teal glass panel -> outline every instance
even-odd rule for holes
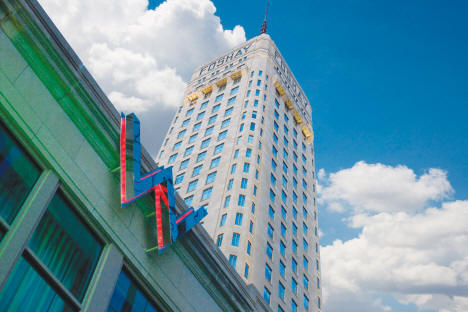
[[[40,175],[40,170],[29,158],[20,146],[7,132],[5,128],[0,123],[0,215],[7,223],[11,225],[19,211],[21,206]]]
[[[17,311],[45,311],[49,312],[58,311],[74,311],[63,300],[47,283],[24,258],[20,258],[5,285],[0,293],[0,311],[6,311],[10,312]]]
[[[107,311],[110,312],[124,312],[130,311],[153,312],[161,311],[160,309],[155,307],[138,288],[133,281],[129,279],[128,275],[122,271],[119,276],[118,280]]]
[[[42,262],[69,291],[75,296],[78,301],[82,300],[95,268],[102,249],[102,246],[75,214],[59,192],[55,195],[28,244],[30,248]]]

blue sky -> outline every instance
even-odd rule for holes
[[[449,179],[456,192],[456,198],[466,199],[468,195],[468,137],[468,41],[466,37],[468,26],[468,3],[463,1],[286,1],[273,0],[270,9],[268,31],[286,59],[309,98],[312,106],[315,135],[316,166],[329,172],[349,167],[361,160],[371,163],[378,162],[393,166],[403,164],[420,173],[431,167],[447,169]],[[265,1],[255,1],[250,10],[251,1],[214,1],[223,25],[229,29],[239,24],[245,27],[247,39],[257,35],[263,18]],[[321,226],[323,231],[333,233],[341,223],[336,215],[321,211]],[[339,229],[335,235],[324,236],[322,244],[331,243],[335,238],[351,235],[346,229]]]
[[[313,112],[316,170],[320,173],[318,194],[324,312],[428,311],[468,311],[468,181],[467,141],[468,125],[468,42],[466,34],[468,27],[468,1],[286,1],[272,0],[267,29],[310,100]],[[143,143],[152,155],[156,153],[180,101],[186,82],[194,68],[258,34],[264,17],[265,1],[231,1],[187,0],[151,1],[149,12],[145,0],[61,0],[39,0],[118,110],[136,112],[142,122]]]

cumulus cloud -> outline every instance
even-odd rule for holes
[[[245,41],[245,31],[240,25],[231,30],[224,29],[219,18],[215,15],[216,9],[211,0],[167,0],[153,10],[147,10],[148,0],[39,0],[41,4],[119,111],[139,113],[142,124],[142,141],[154,156],[168,128],[176,108],[180,103],[186,83],[190,79],[190,75],[197,66]]]
[[[410,169],[405,166],[392,167],[381,164],[368,164],[362,161],[357,163],[351,168],[342,170],[328,175],[323,171],[319,171],[320,191],[319,201],[327,206],[330,210],[342,212],[349,208],[357,212],[368,211],[378,212],[415,211],[421,210],[429,201],[444,199],[451,195],[453,191],[451,186],[447,179],[447,173],[439,169],[430,169],[419,177]]]
[[[321,190],[321,205],[327,207],[338,202],[343,207],[350,207],[348,221],[349,226],[360,230],[358,237],[346,241],[336,240],[330,245],[321,248],[323,289],[326,311],[388,311],[390,307],[382,304],[378,299],[380,294],[390,294],[402,304],[415,304],[421,309],[434,309],[440,311],[467,311],[468,304],[468,200],[462,200],[441,202],[453,191],[448,181],[446,172],[439,169],[430,169],[419,177],[409,168],[402,166],[393,167],[380,164],[373,165],[360,162],[351,167],[322,177],[327,183]]]

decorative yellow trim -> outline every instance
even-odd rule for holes
[[[211,86],[213,85],[210,85],[208,86],[203,89],[202,90],[203,94],[207,94],[211,92],[212,92],[213,87]]]
[[[239,71],[235,73],[230,76],[232,80],[236,80],[234,79],[239,78],[242,76],[242,71]]]
[[[282,97],[285,93],[285,91],[283,87],[279,81],[275,81],[277,82],[274,82],[274,85],[276,89]]]
[[[312,134],[308,127],[304,125],[302,128],[302,132],[303,134],[306,138],[308,143],[311,143],[313,138]]]
[[[193,104],[193,102],[197,100],[199,96],[198,92],[193,92],[195,93],[190,94],[187,98],[190,103]]]
[[[294,107],[292,101],[288,98],[290,97],[285,96],[284,99],[284,101],[288,109],[292,110]]]
[[[227,78],[224,78],[222,79],[217,82],[216,81],[216,85],[219,87],[223,87],[222,86],[227,84]]]
[[[300,124],[302,123],[302,119],[300,115],[297,111],[294,111],[293,115],[296,122],[296,123]]]

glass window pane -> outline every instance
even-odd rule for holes
[[[71,307],[67,306],[63,300],[47,283],[24,258],[20,258],[17,263],[5,285],[0,293],[0,311],[73,311]]]
[[[151,312],[162,311],[152,304],[132,280],[130,280],[126,273],[122,271],[119,276],[118,280],[107,311],[134,311]]]
[[[50,204],[28,244],[31,249],[42,262],[69,291],[81,302],[83,298],[102,250],[102,246],[73,212],[60,194],[56,194]]]
[[[18,213],[21,206],[40,174],[40,170],[29,158],[20,146],[13,139],[7,132],[5,128],[0,123],[0,216],[10,225]]]

